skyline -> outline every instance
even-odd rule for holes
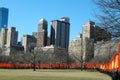
[[[9,8],[9,12],[8,27],[11,26],[17,27],[16,28],[19,33],[18,38],[19,42],[20,41],[23,34],[32,34],[32,32],[38,32],[38,22],[41,18],[45,18],[48,22],[48,36],[50,35],[51,23],[52,20],[58,20],[62,17],[69,17],[70,19],[70,41],[76,37],[79,32],[81,33],[82,31],[82,25],[84,25],[88,20],[92,20],[95,21],[94,11],[96,7],[92,1],[93,0],[83,0],[85,1],[77,0],[75,1],[71,0],[72,1],[65,0],[67,1],[61,0],[58,1],[54,0],[49,0],[51,1],[43,0],[35,0],[37,1],[30,0],[32,1],[27,0],[23,1],[25,0],[16,1],[18,0],[1,0],[0,3],[0,7],[2,7]]]

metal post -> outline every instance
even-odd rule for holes
[[[35,57],[36,59],[35,55],[35,51],[33,51],[33,57],[34,55],[33,60],[33,71],[36,71],[36,68]]]
[[[34,71],[36,71],[35,64],[35,54],[34,57]]]

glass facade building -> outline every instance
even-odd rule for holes
[[[67,51],[68,51],[69,41],[70,27],[69,18],[68,17],[64,17],[59,20],[55,20],[51,21],[51,43],[50,41],[51,45],[54,45],[56,47],[65,48],[66,50]]]
[[[2,28],[6,28],[8,24],[8,14],[9,10],[7,8],[1,7],[0,10],[0,32]]]

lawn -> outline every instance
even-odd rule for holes
[[[66,70],[68,69],[64,70],[66,69],[62,70],[48,70],[50,69],[42,70],[41,69],[39,70],[34,71],[31,69],[0,69],[0,80],[112,80],[111,77],[108,76],[108,75],[97,72],[84,71],[78,70]]]

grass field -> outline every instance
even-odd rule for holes
[[[38,70],[34,71],[31,69],[0,69],[0,80],[111,80],[111,76],[110,78],[108,75],[97,72],[84,71],[78,70]]]

